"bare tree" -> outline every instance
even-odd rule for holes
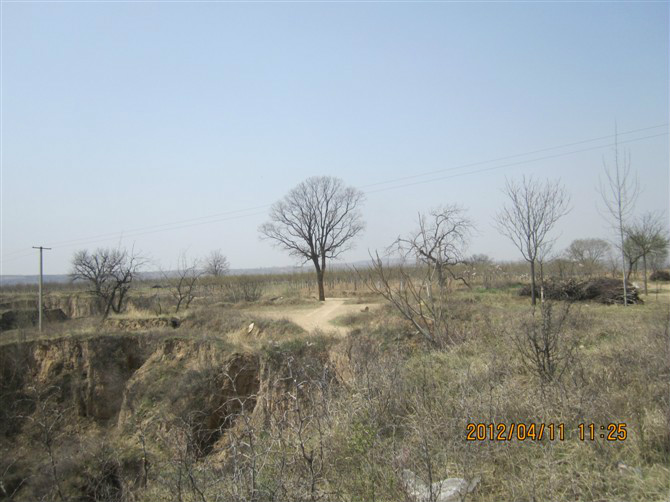
[[[109,249],[99,249],[92,253],[85,250],[77,251],[73,257],[71,277],[73,281],[82,280],[89,282],[92,288],[91,292],[98,298],[103,315],[106,318],[112,310],[117,314],[123,310],[126,297],[131,285],[139,270],[145,263],[145,259],[133,251],[129,252],[125,250],[107,248]]]
[[[170,277],[165,273],[163,274],[166,281],[169,281],[169,287],[170,293],[176,302],[175,309],[175,313],[179,312],[180,307],[188,308],[195,297],[197,283],[202,274],[198,267],[200,263],[196,259],[189,261],[185,253],[181,253],[177,263],[176,276]]]
[[[400,237],[388,250],[391,257],[400,257],[400,262],[394,266],[384,262],[377,253],[373,258],[373,264],[366,281],[368,288],[386,298],[417,330],[430,343],[437,346],[444,341],[451,341],[447,303],[448,279],[460,280],[467,285],[466,280],[455,272],[454,266],[465,262],[464,253],[472,225],[458,206],[447,206],[432,211],[426,216],[419,214],[419,228],[407,237]],[[410,268],[404,266],[408,259],[414,260],[414,267]]]
[[[552,243],[549,234],[557,221],[569,211],[569,196],[559,181],[548,181],[542,184],[531,177],[523,177],[521,183],[507,180],[504,192],[509,198],[509,202],[496,216],[496,225],[500,233],[509,238],[519,250],[524,258],[530,265],[531,287],[531,304],[536,305],[536,264],[540,258],[546,255]]]
[[[205,259],[205,273],[210,276],[217,277],[223,276],[227,274],[230,268],[229,263],[227,257],[222,254],[221,250],[213,250]]]
[[[540,381],[543,386],[561,377],[564,372],[571,367],[574,361],[578,340],[575,336],[571,335],[575,322],[569,315],[571,304],[566,302],[558,313],[554,313],[553,305],[550,301],[541,305],[541,318],[534,317],[523,322],[520,330],[517,330],[512,338],[525,366],[539,377]]]
[[[645,213],[639,221],[625,228],[626,237],[624,246],[629,262],[630,267],[627,275],[629,278],[634,262],[630,262],[635,256],[635,262],[641,258],[643,262],[645,295],[648,295],[648,283],[647,278],[648,266],[648,262],[653,255],[662,255],[666,253],[670,242],[665,227],[662,216],[651,213]]]
[[[565,252],[568,259],[575,263],[588,275],[593,274],[607,257],[610,250],[610,246],[608,242],[602,239],[592,238],[577,239],[572,242]]]
[[[455,205],[451,205],[432,209],[428,215],[419,214],[419,228],[407,237],[399,237],[395,244],[402,255],[406,257],[413,256],[419,262],[429,266],[435,271],[439,285],[444,286],[448,275],[469,285],[463,277],[454,273],[454,266],[465,261],[463,254],[468,238],[473,226],[469,219],[464,216],[462,209]]]
[[[628,305],[627,294],[628,279],[626,271],[625,232],[627,221],[633,210],[639,191],[637,178],[631,169],[630,155],[625,150],[621,156],[619,152],[617,136],[615,127],[614,167],[609,168],[603,160],[606,182],[600,181],[599,190],[610,220],[618,235],[618,246],[621,253],[622,275],[624,294],[624,306]]]
[[[637,270],[637,265],[639,261],[642,257],[642,252],[640,248],[630,237],[626,236],[624,240],[623,251],[627,264],[625,273],[625,277],[627,284],[630,284],[630,279],[632,274],[634,270]]]
[[[363,193],[352,187],[345,187],[342,180],[328,176],[310,177],[291,190],[284,198],[273,205],[270,211],[270,221],[262,225],[259,230],[264,237],[275,241],[276,245],[286,250],[291,254],[313,263],[316,271],[319,291],[319,300],[325,301],[324,281],[327,259],[335,259],[350,248],[353,240],[365,227],[359,209],[364,199]]]

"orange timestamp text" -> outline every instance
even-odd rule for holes
[[[558,440],[563,442],[566,438],[566,428],[564,423],[467,423],[466,440],[471,441],[540,441],[546,439],[550,441]],[[628,436],[626,423],[611,423],[604,425],[597,425],[593,423],[579,423],[572,435],[582,441],[601,439],[609,441],[624,441]]]
[[[466,440],[471,441],[510,441],[514,440],[523,441],[527,440],[534,441],[540,441],[546,438],[551,441],[558,440],[563,441],[565,438],[565,426],[562,422],[557,424],[551,423],[547,424],[543,423],[513,423],[467,423]]]

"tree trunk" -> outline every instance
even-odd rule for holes
[[[630,283],[630,279],[633,271],[634,265],[635,267],[635,262],[629,260],[629,263],[628,270],[625,277],[627,287]]]
[[[319,301],[325,301],[324,278],[324,270],[319,263],[318,258],[315,258],[313,261],[315,266],[317,277],[318,288],[319,294]]]
[[[125,288],[120,288],[119,293],[118,300],[115,307],[113,305],[113,309],[115,313],[121,313],[123,308],[123,303],[126,292]]]
[[[539,264],[540,266],[540,299],[541,303],[544,303],[544,282],[543,263],[545,263],[541,260]]]
[[[644,278],[644,286],[645,296],[648,296],[648,291],[647,272],[647,266],[646,253],[643,257]]]
[[[535,269],[535,260],[530,261],[531,275],[531,303],[533,306],[536,305],[536,290]]]
[[[111,293],[113,294],[109,297],[103,299],[104,304],[103,319],[107,319],[110,313],[113,309],[113,308],[115,293]]]
[[[626,265],[624,247],[623,224],[623,220],[620,211],[619,214],[619,226],[621,247],[622,267],[623,286],[624,298],[624,306],[628,305],[627,293],[628,285],[628,278],[626,272]]]

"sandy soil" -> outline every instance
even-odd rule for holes
[[[374,304],[367,305],[363,304],[345,304],[346,298],[326,298],[326,301],[321,303],[313,308],[287,309],[272,311],[263,311],[262,315],[273,318],[286,318],[297,324],[307,331],[311,331],[317,328],[325,332],[335,332],[345,336],[349,328],[333,325],[332,321],[336,318],[346,314],[350,314],[363,311],[367,306],[371,309],[379,306]]]

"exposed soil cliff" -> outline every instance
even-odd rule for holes
[[[287,366],[282,352],[241,353],[218,339],[196,339],[192,337],[170,337],[164,332],[159,334],[120,334],[7,344],[0,353],[0,398],[3,404],[0,414],[0,453],[24,451],[26,460],[5,466],[4,490],[11,486],[17,499],[53,497],[54,486],[68,493],[66,498],[82,498],[90,484],[102,483],[118,496],[140,486],[148,468],[146,463],[147,449],[155,459],[177,442],[185,442],[196,459],[215,449],[221,451],[226,443],[226,431],[235,426],[245,416],[262,426],[268,414],[285,405],[286,393],[295,383],[292,377],[305,371],[296,358]],[[125,458],[104,480],[83,481],[93,457],[112,440],[117,451],[127,451]],[[49,448],[58,452],[54,461],[56,475],[51,472]],[[309,363],[313,371],[324,371],[317,366]],[[328,359],[327,354],[316,358],[324,362]],[[138,450],[138,444],[144,445],[144,454]],[[54,437],[44,436],[45,429]]]

